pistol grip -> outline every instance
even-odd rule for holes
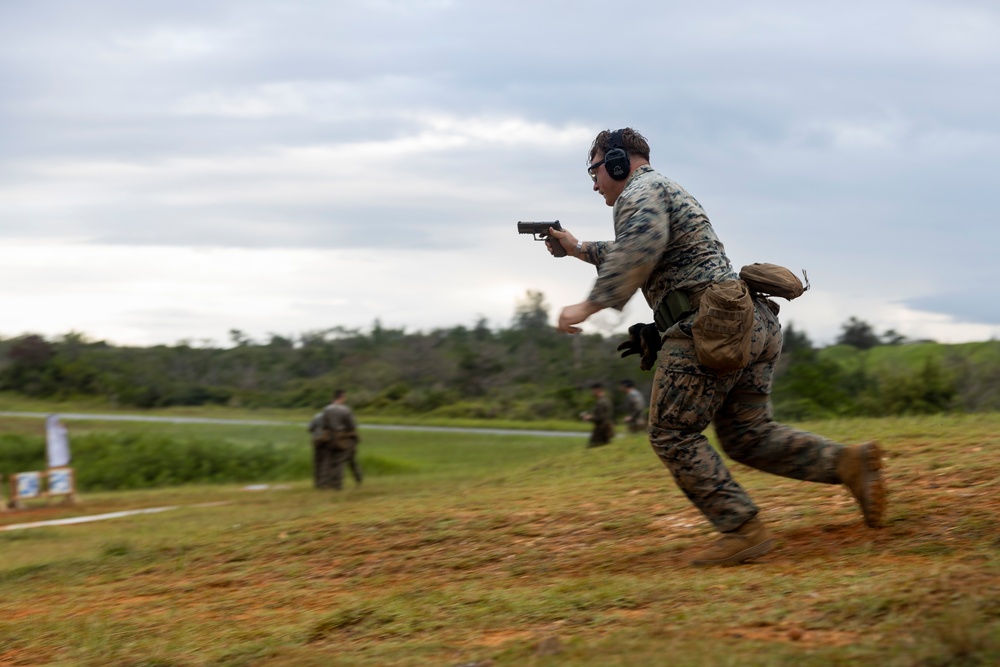
[[[566,256],[567,252],[560,242],[552,236],[546,236],[545,242],[552,251],[553,255],[558,258]]]

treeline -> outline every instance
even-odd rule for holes
[[[114,346],[73,333],[51,340],[33,334],[0,341],[0,389],[42,399],[67,399],[80,396],[100,396],[113,405],[143,408],[191,405],[224,405],[238,407],[317,407],[327,403],[335,388],[348,388],[352,405],[357,411],[389,415],[432,415],[442,417],[537,419],[573,417],[593,402],[586,387],[595,380],[612,385],[627,377],[643,382],[635,357],[620,359],[615,349],[619,341],[598,335],[564,336],[548,326],[548,308],[541,293],[529,292],[518,306],[510,327],[494,329],[483,318],[473,326],[412,333],[375,324],[368,332],[340,327],[289,337],[273,334],[267,341],[255,341],[238,330],[230,331],[231,347],[207,347],[183,343],[140,348]]]
[[[911,341],[892,329],[878,336],[869,324],[852,317],[842,327],[834,346],[818,348],[791,324],[784,327],[783,350],[773,394],[776,414],[784,419],[931,414],[950,411],[979,412],[1000,410],[1000,341],[990,341],[953,345],[946,345],[927,340]]]
[[[186,343],[148,347],[118,347],[73,333],[50,340],[31,334],[0,341],[0,390],[36,398],[60,400],[97,396],[111,405],[141,408],[194,405],[222,405],[238,407],[317,407],[326,403],[335,388],[348,388],[352,405],[363,414],[526,420],[573,418],[593,402],[587,387],[596,380],[615,390],[620,379],[630,378],[648,394],[653,373],[640,371],[635,357],[621,359],[616,349],[621,336],[561,335],[548,325],[549,312],[542,293],[528,292],[508,327],[495,329],[482,319],[474,326],[411,333],[374,324],[368,332],[340,327],[289,337],[274,335],[256,342],[238,330],[231,331],[231,347],[199,346]],[[818,349],[792,325],[786,325],[783,358],[777,370],[774,393],[777,416],[788,419],[856,415],[878,415],[999,409],[1000,353],[992,343],[984,343],[986,359],[973,358],[961,347],[911,342],[892,331],[878,337],[866,323],[851,318],[834,347]],[[905,354],[885,354],[888,349]]]

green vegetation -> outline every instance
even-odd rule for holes
[[[539,293],[529,292],[510,328],[493,330],[482,320],[471,329],[461,326],[427,333],[385,329],[377,321],[369,334],[338,327],[293,338],[274,335],[268,342],[256,343],[238,331],[231,332],[232,348],[199,347],[186,343],[146,348],[117,347],[74,333],[50,341],[34,334],[0,341],[0,391],[45,401],[96,400],[109,407],[152,408],[213,405],[240,408],[317,408],[327,402],[336,387],[348,388],[352,405],[361,415],[399,418],[537,421],[574,419],[593,402],[585,387],[597,379],[614,386],[620,379],[640,376],[635,358],[621,359],[615,349],[619,340],[596,335],[569,338],[546,326],[547,306]]]
[[[440,423],[512,422],[571,422],[593,403],[587,387],[596,379],[615,389],[622,378],[631,378],[648,396],[653,373],[640,371],[635,356],[622,359],[616,349],[621,336],[565,336],[547,326],[548,308],[539,292],[529,292],[509,328],[491,329],[484,320],[474,326],[411,333],[383,328],[377,321],[369,333],[339,328],[255,342],[237,330],[232,332],[232,347],[197,347],[187,343],[146,348],[117,347],[72,333],[51,341],[33,334],[0,341],[0,390],[8,396],[50,402],[84,402],[101,409],[153,409],[213,406],[219,408],[266,410],[313,410],[326,403],[335,388],[348,388],[352,407],[370,421]],[[777,369],[774,389],[775,415],[783,420],[855,416],[878,416],[1000,410],[1000,341],[955,345],[908,341],[896,331],[877,336],[867,324],[851,317],[836,345],[818,349],[790,323],[786,325],[783,357]],[[619,415],[625,411],[623,393],[611,391]]]
[[[802,419],[841,416],[878,416],[931,414],[954,411],[984,411],[1000,409],[1000,391],[992,387],[995,373],[1000,372],[1000,362],[995,366],[972,361],[985,347],[987,352],[1000,354],[1000,341],[972,345],[945,345],[934,343],[917,343],[893,346],[881,346],[863,350],[842,344],[819,350],[808,348],[789,352],[783,360],[784,366],[774,389],[775,412],[782,419]]]
[[[299,479],[309,475],[311,462],[304,447],[290,455],[269,444],[250,447],[213,439],[191,438],[179,439],[153,432],[125,434],[111,432],[82,435],[73,439],[72,448],[75,457],[87,463],[78,470],[77,483],[83,491],[152,488],[194,483],[238,483],[267,479],[278,480]],[[33,438],[0,435],[0,470],[44,470],[44,444],[41,437]]]
[[[0,664],[49,666],[168,665],[179,667],[382,666],[602,667],[607,665],[760,666],[884,665],[888,667],[984,666],[1000,664],[1000,414],[874,418],[849,418],[797,424],[843,442],[879,439],[888,451],[889,510],[885,529],[865,529],[854,504],[841,487],[805,484],[732,465],[738,480],[752,492],[780,547],[753,565],[703,571],[686,566],[687,553],[714,538],[705,522],[680,493],[641,437],[626,437],[589,451],[580,438],[382,431],[365,432],[362,455],[399,464],[394,474],[376,475],[342,493],[315,492],[304,478],[252,492],[232,484],[84,493],[76,506],[36,503],[26,511],[0,513],[0,525],[140,508],[178,506],[171,511],[68,526],[49,526],[0,532]],[[230,442],[234,449],[270,446],[290,457],[307,448],[300,427],[193,424],[159,425],[74,421],[73,437],[116,442]],[[5,444],[41,428],[39,419],[0,419]]]
[[[265,426],[253,424],[162,424],[105,422],[95,419],[69,422],[73,459],[84,463],[77,466],[77,484],[83,492],[110,490],[162,488],[187,484],[251,483],[299,481],[311,477],[312,453],[303,422]],[[491,470],[500,459],[513,462],[529,460],[540,454],[565,451],[569,438],[535,438],[477,433],[465,434],[442,432],[400,432],[371,429],[362,425],[361,465],[369,477],[440,474],[454,470]],[[45,469],[42,420],[29,418],[0,418],[0,473]]]

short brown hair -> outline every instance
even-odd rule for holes
[[[637,131],[631,128],[625,128],[621,130],[622,134],[622,142],[629,155],[635,155],[645,160],[649,161],[650,149],[647,140]],[[610,130],[603,130],[595,138],[590,149],[589,156],[588,165],[592,163],[597,153],[600,152],[604,154],[611,148],[610,141],[612,135],[614,131]]]

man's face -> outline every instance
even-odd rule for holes
[[[597,164],[598,166],[588,170],[594,179],[593,189],[604,197],[605,201],[608,206],[613,206],[619,196],[624,188],[625,181],[617,181],[611,178],[603,164],[604,156],[604,152],[598,151],[591,162],[592,165]]]

